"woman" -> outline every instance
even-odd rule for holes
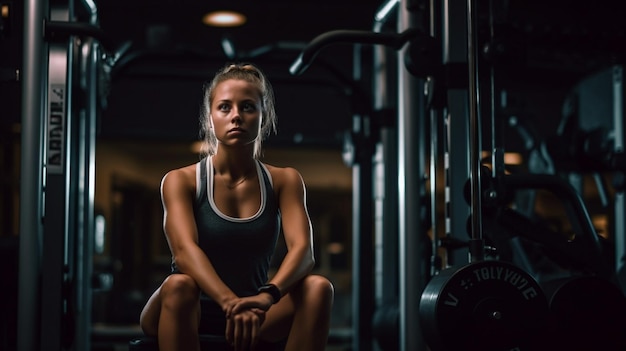
[[[201,162],[168,172],[161,182],[161,194],[164,211],[164,230],[172,255],[172,273],[152,295],[141,313],[140,324],[145,334],[157,337],[160,350],[199,350],[198,333],[223,333],[235,350],[252,350],[261,343],[286,340],[285,350],[323,350],[327,340],[333,296],[333,286],[325,277],[310,274],[314,264],[311,223],[306,209],[305,188],[301,175],[295,169],[270,166],[259,161],[262,140],[274,130],[276,120],[272,87],[258,67],[247,64],[231,64],[221,69],[205,89],[204,108],[202,127],[205,137],[205,156]],[[273,277],[268,281],[269,264],[281,227],[288,251]]]

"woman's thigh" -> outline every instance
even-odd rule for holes
[[[279,302],[271,307],[268,311],[264,322],[261,327],[261,339],[271,342],[276,342],[287,338],[293,322],[293,318],[295,311],[296,302],[294,300],[292,292],[284,295]]]
[[[296,315],[308,315],[307,319],[317,320],[329,317],[330,310],[332,303],[334,293],[332,284],[327,278],[317,275],[309,275],[304,278],[292,288],[289,293],[282,297],[280,301],[269,309],[266,316],[266,320],[263,324],[261,330],[261,335],[262,339],[270,341],[277,341],[286,338],[290,332]]]
[[[144,333],[149,336],[156,336],[158,331],[158,326],[160,315],[161,309],[161,305],[160,292],[161,286],[154,291],[154,292],[148,300],[142,311],[140,315],[140,325]]]

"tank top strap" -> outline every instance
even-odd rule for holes
[[[259,160],[257,160],[257,162],[260,167],[261,172],[260,172],[262,176],[267,189],[269,190],[273,190],[273,181],[271,175],[271,174],[265,164],[264,164]]]
[[[208,175],[209,169],[213,170],[211,160],[209,157],[203,157],[196,165],[196,202],[199,203],[204,201],[208,196],[208,189],[212,188],[211,179]],[[266,196],[274,197],[273,188],[273,180],[269,169],[260,160],[256,160],[257,164],[257,170],[260,170],[259,174],[262,180],[261,184],[264,189],[262,189]]]
[[[196,202],[197,202],[206,197],[207,185],[207,156],[199,161],[196,165]]]

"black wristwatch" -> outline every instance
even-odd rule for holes
[[[268,284],[264,285],[259,288],[257,293],[259,294],[263,292],[269,293],[271,296],[273,300],[273,304],[275,304],[281,299],[281,295],[280,291],[276,285],[272,284]]]

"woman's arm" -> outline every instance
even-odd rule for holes
[[[202,291],[224,308],[230,301],[238,298],[223,282],[219,277],[207,256],[198,245],[198,236],[193,209],[193,203],[195,195],[195,166],[190,166],[171,171],[165,175],[161,183],[161,195],[164,212],[163,228],[177,268],[183,273],[190,275],[196,282]]]
[[[281,214],[282,226],[287,252],[275,274],[268,283],[275,285],[280,291],[281,295],[285,295],[293,286],[310,273],[314,265],[314,258],[311,222],[306,207],[306,194],[305,185],[299,172],[292,168],[279,168],[268,166],[272,176],[274,186],[278,197],[279,207]],[[269,292],[242,298],[237,301],[233,301],[226,310],[227,316],[239,313],[247,309],[256,308],[266,312],[275,302]]]
[[[312,228],[306,205],[306,190],[304,182],[299,172],[292,168],[272,168],[275,170],[272,174],[278,193],[279,206],[281,213],[282,225],[287,251],[285,256],[277,271],[269,283],[276,285],[284,296],[297,282],[310,273],[314,265],[313,238]]]

